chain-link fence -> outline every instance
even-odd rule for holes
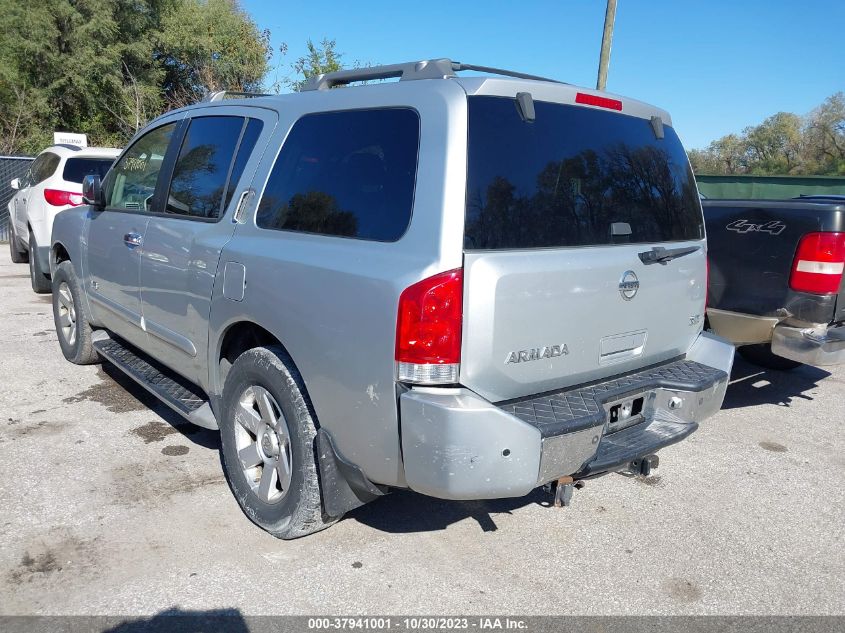
[[[29,157],[0,156],[0,242],[6,242],[9,238],[9,222],[8,203],[15,192],[11,187],[11,181],[16,178],[22,178],[27,171],[33,158]]]

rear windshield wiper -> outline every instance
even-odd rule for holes
[[[676,258],[682,257],[695,252],[702,248],[699,246],[684,247],[673,249],[667,249],[663,247],[655,247],[648,251],[637,253],[642,262],[647,265],[655,263],[666,264],[670,261]]]

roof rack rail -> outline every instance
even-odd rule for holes
[[[75,145],[67,143],[54,143],[49,147],[59,147],[71,150],[72,151],[79,151],[83,149],[83,146]]]
[[[397,78],[401,81],[428,79],[438,79],[454,77],[456,72],[465,71],[474,71],[525,79],[562,83],[556,80],[509,70],[454,62],[446,58],[368,67],[345,70],[312,76],[303,87],[302,91],[317,90],[325,90],[359,81],[377,80],[393,78]]]
[[[453,62],[453,69],[456,71],[474,71],[492,74],[517,78],[549,82],[562,84],[565,83],[554,79],[504,69]]]
[[[224,91],[211,92],[202,102],[212,102],[221,101],[229,97],[234,98],[251,98],[273,96],[268,93],[258,93],[246,92],[223,90]]]

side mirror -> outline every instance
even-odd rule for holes
[[[83,203],[99,209],[103,208],[105,205],[100,176],[98,175],[86,175],[83,180],[82,187],[82,193]]]
[[[14,190],[19,190],[20,188],[20,179],[18,178],[14,178],[10,183],[11,188]]]

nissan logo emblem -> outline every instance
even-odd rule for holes
[[[624,300],[629,301],[635,297],[639,289],[640,285],[636,274],[633,271],[629,270],[622,274],[619,284],[619,292]]]

